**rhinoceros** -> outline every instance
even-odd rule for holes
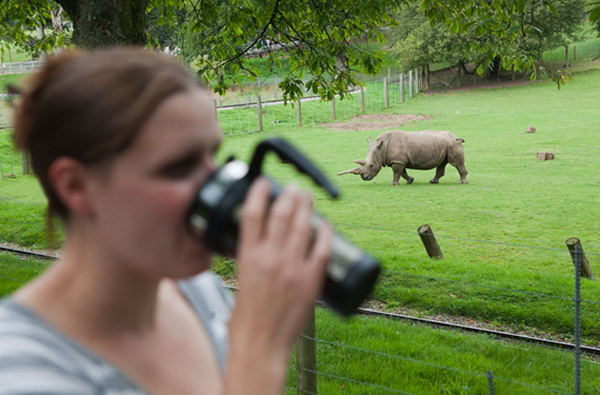
[[[464,148],[462,144],[464,140],[447,131],[425,130],[417,132],[409,132],[397,130],[382,132],[373,143],[368,138],[369,148],[366,160],[354,160],[361,166],[338,173],[338,175],[349,174],[360,175],[363,180],[372,180],[379,172],[383,166],[393,167],[393,179],[390,185],[397,185],[401,176],[410,185],[415,179],[407,174],[406,169],[412,169],[427,170],[436,168],[435,177],[429,181],[433,183],[439,183],[439,179],[445,174],[445,168],[448,163],[457,168],[460,176],[460,183],[467,183],[466,177],[468,172],[464,164]]]

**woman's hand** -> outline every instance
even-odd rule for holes
[[[285,187],[271,206],[270,181],[260,177],[252,185],[244,203],[240,227],[240,239],[238,247],[238,293],[230,327],[231,339],[230,369],[237,363],[236,358],[245,359],[239,353],[250,355],[250,371],[254,373],[250,380],[258,380],[263,394],[267,394],[264,380],[270,380],[276,393],[282,391],[289,355],[294,342],[303,329],[309,314],[322,289],[326,267],[331,251],[332,229],[326,222],[314,233],[310,223],[313,213],[312,200],[309,194],[301,191],[295,186]],[[259,374],[261,363],[266,370],[263,377]],[[250,387],[244,386],[243,392],[248,395]]]

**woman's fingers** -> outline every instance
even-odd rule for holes
[[[265,218],[268,212],[271,192],[271,186],[269,181],[263,177],[259,177],[254,181],[250,187],[244,202],[242,212],[242,217],[240,225],[240,244],[239,248],[249,247],[257,244],[263,235],[266,224]]]
[[[314,215],[311,195],[301,191],[294,184],[283,189],[272,203],[271,188],[270,181],[261,178],[253,183],[244,204],[240,229],[241,233],[239,250],[244,256],[244,261],[251,260],[253,269],[247,269],[254,271],[261,267],[268,272],[268,278],[273,279],[279,277],[284,281],[302,281],[300,277],[306,277],[304,270],[316,271],[319,266],[317,263],[328,259],[331,246],[332,231],[328,225],[322,224],[317,232],[313,227],[312,219]],[[310,264],[316,268],[308,267]]]

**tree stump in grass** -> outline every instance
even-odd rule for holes
[[[537,159],[542,160],[550,160],[555,158],[555,156],[553,153],[547,152],[537,152]]]
[[[591,268],[581,245],[580,240],[576,237],[572,237],[566,240],[566,244],[570,253],[574,265],[580,264],[580,275],[589,279],[596,280],[592,272]]]
[[[430,226],[428,224],[418,227],[418,233],[430,258],[435,259],[439,259],[443,258],[443,254],[437,242]]]

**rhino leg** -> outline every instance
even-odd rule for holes
[[[411,179],[409,183],[409,181],[412,177],[408,176],[405,169],[405,165],[397,163],[393,163],[391,166],[393,171],[393,179],[390,185],[399,185],[399,181],[400,177],[402,177],[406,179],[409,184],[413,181]]]
[[[466,178],[468,174],[468,172],[465,166],[464,167],[464,162],[454,163],[451,162],[450,164],[457,168],[460,178],[459,183],[468,183],[467,179]]]
[[[443,163],[439,165],[436,169],[436,172],[434,177],[431,181],[430,179],[430,183],[435,183],[435,184],[439,183],[440,178],[444,176],[445,174],[445,168],[447,164],[447,162],[443,162]]]
[[[468,181],[466,179],[468,172],[466,168],[462,163],[461,165],[457,166],[456,167],[459,173],[460,177],[459,183],[468,183]]]
[[[407,183],[407,184],[411,184],[414,180],[414,178],[408,175],[408,174],[405,169],[400,176],[405,179]]]
[[[452,152],[449,156],[449,162],[452,166],[456,167],[460,175],[460,179],[459,183],[467,183],[466,177],[468,173],[467,169],[464,165],[464,150],[462,148]]]

